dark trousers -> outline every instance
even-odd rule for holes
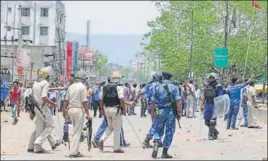
[[[56,108],[55,107],[51,105],[50,110],[52,114],[52,115],[56,115]],[[55,104],[56,102],[56,98],[53,98],[52,100]]]
[[[141,101],[141,110],[140,117],[147,116],[145,115],[147,108],[147,101],[143,99]]]
[[[96,117],[97,113],[98,110],[99,112],[99,118],[101,118],[101,114],[100,110],[99,101],[97,100],[93,100],[92,105],[93,105],[94,117]]]

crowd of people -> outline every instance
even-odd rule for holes
[[[122,83],[122,74],[114,71],[108,80],[95,85],[88,85],[86,73],[82,70],[70,75],[68,87],[59,83],[49,84],[50,77],[49,73],[52,68],[46,67],[40,70],[36,81],[29,84],[25,90],[20,90],[18,81],[14,81],[12,88],[9,93],[10,105],[12,111],[13,125],[16,125],[20,116],[20,111],[24,110],[29,113],[31,119],[35,119],[36,128],[31,137],[28,148],[28,152],[43,153],[47,151],[42,148],[45,139],[48,139],[53,150],[61,144],[50,135],[54,127],[52,116],[56,114],[57,110],[62,113],[65,120],[63,140],[69,143],[68,124],[73,124],[72,140],[70,148],[70,157],[79,157],[83,156],[79,151],[79,145],[88,134],[83,133],[84,121],[92,119],[91,115],[94,117],[98,117],[103,119],[92,141],[93,146],[103,151],[105,142],[112,132],[114,132],[114,153],[124,153],[121,147],[130,145],[125,139],[122,121],[122,116],[127,116],[136,115],[136,108],[139,101],[141,105],[140,112],[140,117],[145,117],[150,114],[152,122],[151,126],[143,142],[143,148],[153,148],[152,157],[156,159],[159,148],[163,148],[162,154],[162,158],[173,158],[168,153],[168,149],[170,148],[176,128],[176,119],[179,121],[182,117],[191,118],[196,118],[196,112],[201,112],[208,130],[208,140],[214,140],[218,138],[220,132],[216,129],[217,121],[217,116],[214,98],[224,95],[228,95],[230,102],[228,113],[224,116],[227,123],[226,129],[237,130],[236,123],[238,112],[240,107],[243,109],[244,123],[241,127],[255,128],[262,128],[257,124],[256,111],[257,105],[254,84],[254,73],[251,78],[241,83],[237,83],[237,78],[233,78],[229,84],[220,85],[216,76],[211,74],[204,84],[196,84],[192,78],[182,83],[175,81],[170,81],[173,75],[168,72],[157,72],[152,75],[152,80],[148,83]],[[36,102],[34,109],[27,108],[27,100],[31,94]],[[154,144],[149,144],[152,139]]]

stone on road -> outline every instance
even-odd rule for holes
[[[227,160],[231,159],[248,160],[260,160],[267,157],[267,124],[262,125],[263,129],[253,129],[241,128],[236,131],[229,131],[225,130],[226,124],[222,119],[219,119],[217,128],[218,128],[220,132],[219,139],[213,141],[207,140],[207,135],[208,129],[204,125],[203,120],[198,116],[192,119],[182,118],[181,122],[182,130],[177,126],[173,142],[169,152],[173,156],[175,160],[195,159],[200,160],[204,159],[217,160]],[[61,145],[56,150],[52,151],[47,140],[44,144],[44,148],[50,151],[48,154],[35,154],[26,152],[30,136],[34,127],[34,122],[29,119],[28,114],[22,113],[17,125],[12,125],[12,118],[10,112],[1,112],[1,160],[36,160],[40,159],[55,160],[64,160],[69,159],[69,153],[68,146]],[[86,140],[81,144],[80,149],[81,153],[86,157],[75,159],[88,160],[90,159],[95,160],[145,160],[152,159],[151,157],[152,149],[142,149],[142,146],[139,140],[143,141],[151,124],[150,117],[140,118],[139,115],[134,116],[123,116],[123,123],[126,141],[131,144],[130,147],[124,148],[125,152],[124,154],[113,154],[113,136],[109,137],[105,143],[104,152],[102,152],[98,149],[92,148],[90,152],[87,151],[87,147]],[[52,135],[56,138],[60,138],[57,132],[62,133],[63,119],[61,113],[57,113],[59,114],[60,121],[58,121],[58,117],[54,116],[55,127],[57,128],[58,132],[54,129]],[[93,133],[95,133],[102,119],[98,118],[94,118],[93,125]],[[127,117],[133,126],[139,138],[135,134],[126,117]],[[159,149],[158,157],[161,157],[162,149]],[[61,129],[60,130],[58,122],[60,122]]]

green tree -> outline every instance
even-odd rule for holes
[[[150,58],[155,58],[155,56],[159,54],[162,66],[160,70],[167,70],[173,73],[182,79],[188,78],[189,66],[190,40],[191,28],[191,10],[195,11],[194,12],[193,59],[192,66],[195,77],[197,77],[201,74],[207,72],[211,67],[205,64],[213,64],[213,56],[214,48],[219,48],[224,47],[224,30],[225,8],[225,1],[170,1],[166,3],[157,2],[156,5],[158,7],[161,14],[153,21],[147,23],[151,30],[151,31],[144,35],[144,39],[150,43],[144,44],[144,52]],[[243,68],[245,64],[246,55],[248,55],[247,67],[246,74],[248,75],[252,70],[256,73],[263,71],[263,66],[267,49],[267,2],[258,2],[262,9],[256,9],[253,13],[253,6],[251,5],[251,1],[234,1],[229,2],[228,35],[229,66],[235,65],[239,75],[243,75]]]
[[[96,69],[99,76],[103,76],[105,72],[105,65],[108,61],[108,59],[106,55],[102,55],[104,54],[102,53],[101,52],[97,50],[97,52],[96,50],[94,57],[95,55],[95,60],[94,60],[96,65]]]

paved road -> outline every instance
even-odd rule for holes
[[[226,160],[230,159],[249,160],[259,160],[263,158],[267,158],[267,124],[261,125],[265,128],[259,130],[242,128],[237,131],[226,131],[225,128],[226,123],[222,120],[219,121],[218,127],[220,131],[219,139],[214,141],[210,141],[206,139],[208,129],[203,124],[203,120],[199,117],[192,119],[188,119],[184,118],[181,120],[182,130],[177,127],[172,146],[168,152],[174,156],[174,159],[197,159]],[[34,154],[26,152],[29,139],[31,133],[35,122],[30,121],[25,113],[23,113],[17,125],[13,126],[10,112],[1,112],[1,160],[11,159],[12,160],[32,160],[43,159],[64,160],[69,159],[68,155],[69,155],[68,147],[61,145],[56,151],[51,151],[48,142],[45,142],[44,148],[48,149],[50,153],[48,154]],[[104,153],[100,152],[99,149],[92,149],[91,152],[87,152],[86,140],[81,146],[81,152],[86,156],[83,158],[78,158],[86,160],[90,159],[97,160],[127,160],[152,159],[151,156],[152,149],[147,149],[143,150],[139,141],[132,129],[127,119],[133,124],[140,140],[143,140],[147,132],[150,125],[150,118],[141,118],[137,116],[131,116],[127,118],[124,116],[124,126],[127,142],[131,143],[131,147],[124,148],[125,152],[124,154],[112,154],[113,137],[110,137],[105,144]],[[94,133],[96,130],[101,120],[98,118],[94,118]],[[54,119],[56,127],[58,127],[58,119],[56,116]],[[52,134],[56,137],[58,137],[55,129]],[[60,114],[60,124],[63,121]],[[159,158],[161,154],[161,149],[159,152]]]

